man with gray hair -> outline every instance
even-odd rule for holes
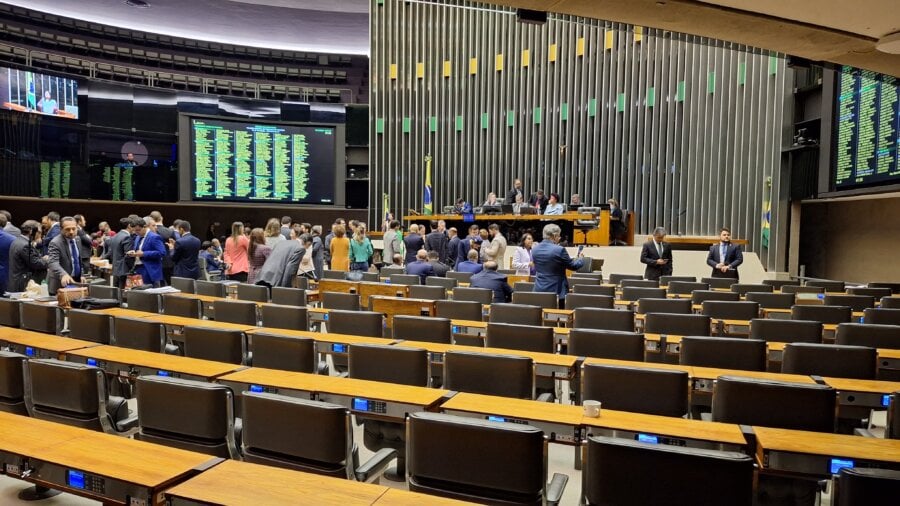
[[[532,247],[532,256],[536,273],[533,291],[538,292],[549,292],[558,294],[560,308],[564,307],[564,303],[568,290],[568,284],[565,270],[577,270],[583,266],[583,253],[579,253],[577,258],[572,259],[564,248],[559,245],[561,231],[559,225],[549,224],[543,228],[543,240]]]
[[[664,227],[657,227],[653,232],[651,238],[643,245],[640,257],[640,262],[646,265],[644,277],[649,280],[659,280],[662,275],[672,275],[673,271],[672,253],[671,244],[664,242],[666,231]]]

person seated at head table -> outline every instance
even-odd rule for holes
[[[542,214],[547,215],[560,215],[565,212],[565,208],[563,204],[559,203],[559,196],[555,193],[551,193],[548,201],[547,205]]]
[[[497,198],[496,194],[494,192],[490,192],[487,197],[487,198],[483,204],[483,206],[499,206],[502,204],[501,203]]]
[[[458,198],[454,207],[453,211],[458,214],[469,214],[473,212],[472,207],[463,197]]]

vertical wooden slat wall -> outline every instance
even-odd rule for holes
[[[735,237],[748,239],[769,270],[784,270],[785,243],[777,228],[787,226],[786,200],[778,201],[790,181],[781,175],[781,149],[790,97],[789,71],[782,56],[719,40],[552,13],[542,26],[517,22],[514,10],[491,5],[450,0],[440,4],[372,0],[371,13],[370,223],[380,223],[384,215],[382,195],[389,194],[391,210],[399,217],[414,209],[422,212],[426,154],[433,157],[432,178],[435,214],[461,196],[478,206],[492,190],[502,199],[516,177],[522,178],[527,193],[540,189],[559,193],[565,202],[576,192],[588,203],[601,203],[612,197],[636,213],[635,233],[643,235],[662,225],[675,235],[717,235],[720,226],[730,226]],[[770,243],[766,249],[761,243],[765,197],[772,194]]]

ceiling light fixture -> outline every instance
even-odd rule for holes
[[[883,36],[876,44],[876,49],[882,52],[892,54],[900,54],[900,31]]]
[[[151,8],[151,4],[144,0],[124,0],[123,3],[129,6],[141,9]]]

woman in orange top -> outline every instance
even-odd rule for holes
[[[224,250],[224,261],[226,264],[226,275],[229,280],[234,280],[246,283],[249,269],[248,256],[249,238],[243,233],[244,225],[237,221],[232,224],[232,231],[231,236],[226,239]]]
[[[348,271],[350,263],[349,254],[350,243],[346,235],[344,225],[333,225],[332,231],[334,236],[330,243],[331,261],[331,270],[340,271]]]

